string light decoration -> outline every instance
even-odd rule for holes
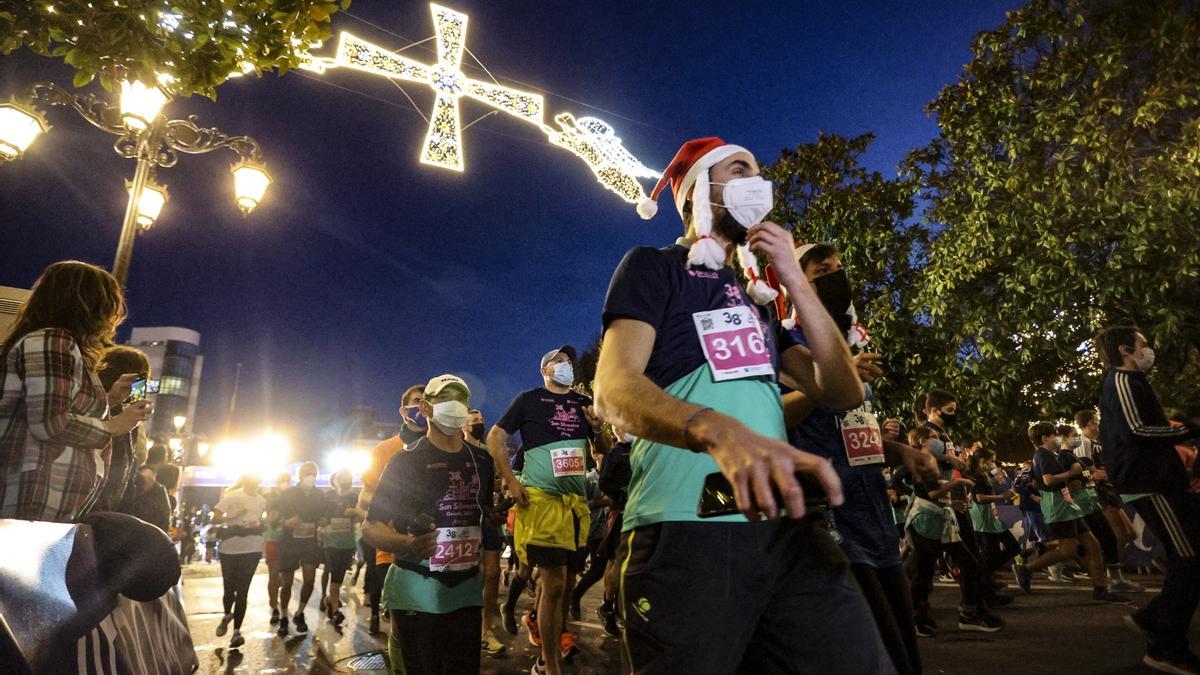
[[[340,34],[336,54],[332,57],[308,56],[301,68],[319,74],[342,67],[392,79],[428,85],[436,95],[420,157],[422,163],[462,172],[464,167],[459,99],[466,96],[539,128],[553,145],[566,149],[586,163],[602,185],[629,203],[636,204],[647,196],[638,178],[658,179],[662,174],[645,166],[625,148],[610,125],[594,117],[576,118],[568,112],[554,116],[558,129],[544,123],[545,105],[541,95],[467,77],[461,70],[468,16],[435,3],[429,3],[435,28],[437,64],[425,64],[371,43],[345,31]]]

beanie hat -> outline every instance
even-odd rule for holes
[[[693,217],[698,237],[689,250],[688,261],[690,265],[699,265],[711,270],[719,270],[724,266],[726,254],[724,248],[712,238],[712,214],[709,199],[709,168],[738,152],[751,153],[743,147],[726,143],[718,137],[705,137],[688,141],[682,145],[647,198],[638,203],[637,210],[642,219],[651,219],[657,214],[657,201],[665,187],[670,186],[678,213],[683,217],[685,205],[690,195],[693,201]],[[771,303],[779,294],[761,278],[757,259],[747,245],[738,246],[738,260],[748,280],[747,292],[755,303],[762,305]]]

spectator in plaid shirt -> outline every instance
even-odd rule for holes
[[[51,264],[37,281],[0,348],[0,518],[71,522],[91,508],[107,471],[112,436],[127,434],[150,415],[150,405],[143,400],[126,406],[120,414],[110,418],[108,414],[112,399],[119,401],[129,396],[129,379],[106,393],[94,372],[102,352],[111,345],[115,330],[125,317],[123,295],[117,280],[104,270],[81,262],[67,261]]]

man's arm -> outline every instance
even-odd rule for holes
[[[1118,370],[1114,374],[1114,383],[1124,422],[1134,436],[1174,441],[1179,441],[1195,438],[1200,434],[1200,428],[1189,424],[1174,426],[1147,426],[1143,421],[1147,415],[1143,415],[1143,411],[1162,415],[1161,406],[1156,395],[1150,387],[1130,378],[1128,374]]]
[[[838,410],[849,410],[863,404],[863,387],[845,337],[838,328],[800,268],[795,256],[794,242],[790,233],[774,223],[764,222],[750,228],[747,240],[752,251],[764,253],[789,296],[796,311],[797,322],[809,343],[809,347],[794,346],[780,355],[781,370],[792,378],[805,393],[815,396],[822,403]]]
[[[362,530],[363,539],[374,548],[416,558],[427,558],[433,553],[436,547],[437,534],[436,530],[420,535],[403,534],[398,532],[386,523],[372,520],[367,520],[364,524]]]
[[[733,486],[739,510],[749,518],[756,520],[760,512],[774,518],[778,512],[770,483],[777,485],[792,517],[801,517],[805,512],[803,493],[794,475],[797,470],[812,473],[822,484],[833,504],[841,504],[841,485],[829,462],[753,432],[734,418],[670,396],[644,374],[651,355],[656,334],[654,327],[639,320],[618,318],[611,321],[605,333],[596,375],[596,408],[600,417],[640,438],[676,447],[709,453]]]
[[[936,461],[932,455],[920,449],[899,442],[883,439],[885,461],[888,466],[902,466],[907,467],[910,473],[919,479],[926,480],[936,479],[939,475]]]
[[[487,449],[493,460],[494,469],[500,476],[515,500],[523,506],[529,503],[524,487],[516,477],[508,461],[507,441],[510,435],[498,425],[494,425],[487,436]]]

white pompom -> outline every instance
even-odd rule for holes
[[[767,305],[774,302],[779,293],[764,281],[760,279],[756,279],[751,281],[747,286],[747,292],[756,305]]]
[[[649,198],[643,198],[637,205],[636,209],[641,218],[647,220],[651,219],[656,215],[658,208],[657,202]]]

